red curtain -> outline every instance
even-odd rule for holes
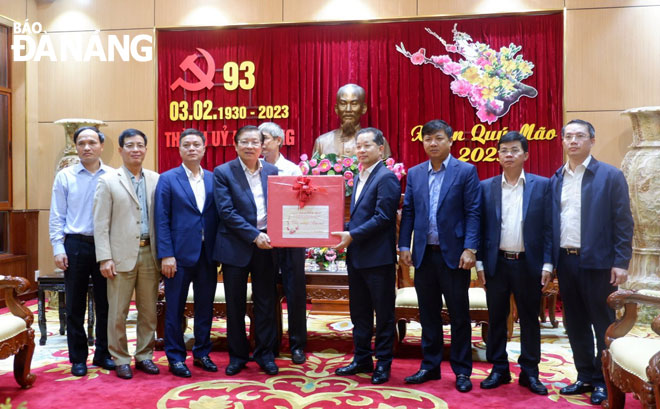
[[[222,141],[218,134],[209,144],[203,166],[208,170],[237,156],[231,143],[232,131],[244,125],[264,122],[255,118],[239,120],[171,121],[170,114],[171,102],[185,100],[192,106],[195,100],[211,100],[214,108],[231,106],[289,105],[288,119],[273,119],[283,128],[295,131],[295,143],[282,149],[284,156],[297,163],[301,153],[311,153],[315,138],[340,125],[334,109],[337,88],[346,83],[357,83],[366,90],[368,110],[360,125],[381,128],[391,145],[394,158],[410,167],[427,159],[420,142],[411,140],[411,130],[433,118],[445,119],[456,131],[465,131],[465,141],[454,141],[452,155],[461,156],[461,148],[495,147],[496,140],[484,144],[470,140],[472,127],[481,123],[469,101],[452,93],[450,86],[451,78],[430,65],[413,65],[410,60],[395,50],[395,45],[403,43],[411,53],[425,47],[427,56],[448,54],[440,42],[425,31],[426,26],[451,43],[453,26],[496,51],[511,43],[522,46],[521,56],[534,64],[533,75],[523,82],[537,89],[539,94],[534,98],[522,97],[507,114],[490,125],[485,122],[483,130],[494,132],[504,129],[519,130],[525,124],[533,124],[536,131],[543,126],[546,135],[552,131],[557,135],[552,140],[530,141],[530,156],[525,169],[548,177],[562,163],[559,131],[562,125],[562,68],[563,18],[561,12],[556,14],[384,23],[362,23],[180,31],[158,30],[158,165],[161,172],[178,165],[180,161],[178,151],[167,133],[193,127],[210,132],[228,129],[227,146],[212,146]],[[180,87],[172,91],[170,86],[180,77],[194,83],[199,80],[189,71],[185,73],[179,66],[186,57],[197,52],[197,48],[208,51],[219,70],[228,61],[253,61],[255,65],[255,87],[249,91],[240,89],[228,91],[222,86],[223,72],[214,75],[215,87],[198,91],[185,91]],[[477,165],[481,179],[500,173],[499,163],[479,161]],[[197,58],[196,65],[204,72],[208,69],[204,58]],[[449,53],[455,62],[461,56]]]

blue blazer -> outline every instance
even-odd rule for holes
[[[480,238],[480,209],[481,187],[475,166],[458,160],[452,156],[447,166],[439,195],[437,221],[441,252],[448,268],[457,269],[462,252],[467,248],[478,249]],[[427,243],[429,216],[429,200],[428,173],[429,160],[410,168],[408,173],[400,229],[399,248],[410,248],[412,232],[415,231],[412,256],[414,267],[420,267]]]
[[[400,182],[394,174],[385,166],[380,161],[374,168],[361,191],[359,198],[355,201],[355,188],[351,197],[350,218],[347,226],[353,240],[348,248],[347,261],[354,269],[362,269],[376,267],[396,263],[396,216],[401,194]],[[357,186],[358,176],[354,180],[354,186]]]
[[[548,178],[526,173],[526,180],[523,193],[523,239],[525,250],[525,258],[528,270],[541,276],[543,264],[552,262],[552,215],[550,182]],[[501,233],[502,179],[503,175],[499,175],[481,182],[482,191],[481,208],[481,245],[477,258],[483,262],[485,271],[488,276],[494,276],[496,272]]]
[[[633,220],[630,207],[628,186],[622,171],[608,164],[598,161],[592,157],[583,177],[581,189],[581,232],[580,267],[586,269],[610,269],[614,267],[628,269],[632,254]],[[553,200],[553,236],[554,264],[557,265],[560,246],[560,223],[562,182],[563,184],[563,165],[556,172],[551,179]]]
[[[253,242],[260,232],[256,227],[257,219],[257,210],[255,201],[247,179],[238,158],[214,168],[214,197],[218,215],[220,220],[218,226],[213,257],[218,262],[239,267],[244,267],[248,265],[252,257],[255,246]],[[277,167],[262,161],[261,181],[265,203],[267,207],[267,179],[269,175],[278,175]]]
[[[182,166],[178,166],[160,175],[155,194],[155,224],[158,258],[175,257],[180,266],[193,266],[198,262],[201,252],[203,243],[206,250],[207,262],[212,263],[212,254],[214,247],[218,219],[213,196],[213,180],[211,172],[203,170],[204,184],[206,195],[203,211],[200,212],[187,176]]]

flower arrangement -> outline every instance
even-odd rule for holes
[[[335,263],[339,261],[346,261],[346,249],[336,250],[326,247],[319,248],[308,248],[306,258],[314,260],[323,270],[328,270],[331,264]]]
[[[340,175],[344,177],[345,187],[345,196],[351,196],[353,191],[355,175],[362,170],[362,166],[358,161],[356,157],[339,157],[335,154],[331,154],[313,155],[311,159],[304,153],[300,158],[299,167],[304,175]],[[393,172],[399,180],[406,174],[403,163],[397,163],[393,158],[389,158],[383,161],[385,166]]]
[[[492,50],[489,45],[473,41],[467,33],[459,32],[454,24],[453,33],[454,44],[450,44],[437,34],[428,28],[425,30],[443,44],[446,51],[461,54],[464,58],[457,62],[453,61],[448,55],[426,56],[426,51],[423,47],[414,53],[407,51],[402,43],[396,46],[397,51],[409,58],[414,65],[430,64],[455,79],[449,84],[452,92],[461,97],[467,97],[471,104],[477,111],[477,115],[480,121],[491,124],[508,112],[511,105],[515,103],[523,96],[534,98],[539,92],[534,88],[521,82],[533,74],[534,63],[523,60],[521,55],[515,55],[523,48],[512,43],[507,47],[501,47],[499,51]]]

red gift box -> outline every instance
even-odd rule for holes
[[[313,176],[268,176],[267,232],[273,247],[325,247],[337,245],[340,241],[339,237],[330,235],[331,232],[344,230],[344,215],[345,201],[344,178],[340,176],[311,175]]]

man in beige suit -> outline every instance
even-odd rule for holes
[[[126,129],[119,137],[119,150],[124,166],[104,174],[99,180],[93,204],[94,224],[94,237],[96,245],[96,257],[100,264],[100,271],[108,280],[107,290],[109,307],[108,320],[108,348],[116,364],[117,377],[129,380],[133,375],[130,365],[131,359],[127,346],[126,321],[131,300],[134,290],[137,310],[137,345],[135,354],[136,368],[148,374],[159,374],[159,369],[152,361],[155,338],[157,293],[159,280],[159,267],[157,263],[153,222],[153,197],[159,174],[142,168],[146,152],[147,138],[140,130]]]

